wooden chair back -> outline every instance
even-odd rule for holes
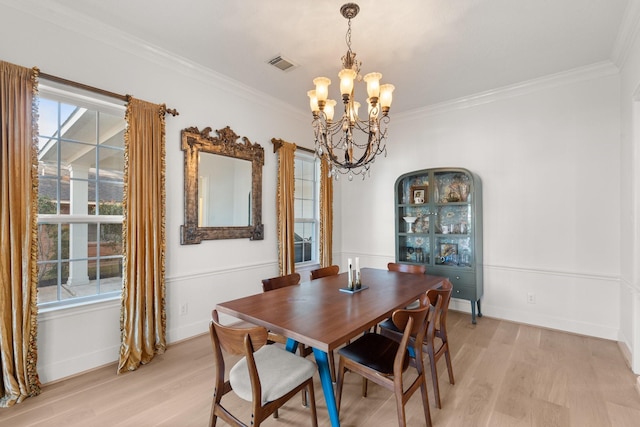
[[[397,263],[390,262],[388,265],[388,270],[391,271],[402,272],[416,274],[426,274],[426,266],[422,265],[410,264]]]
[[[435,404],[437,408],[441,408],[441,400],[439,386],[437,367],[437,362],[444,354],[450,384],[455,384],[450,351],[448,343],[447,326],[447,315],[453,287],[449,280],[445,279],[441,288],[428,291],[428,295],[432,306],[435,306],[434,302],[437,298],[442,300],[441,309],[434,312],[431,323],[433,327],[428,329],[423,340],[423,350],[428,354],[430,361],[431,375],[433,384]],[[437,346],[436,336],[439,340],[441,345]]]
[[[256,351],[261,347],[267,343],[267,339],[268,333],[266,328],[258,326],[238,328],[220,325],[219,321],[217,311],[213,309],[212,314],[212,320],[211,324],[214,329],[212,333],[212,338],[217,345],[228,354],[233,355],[242,355],[246,357],[251,357],[248,353],[252,353]],[[250,347],[248,348],[244,338],[250,337]]]
[[[425,294],[420,300],[420,306],[415,309],[400,309],[393,312],[392,319],[400,339],[396,347],[390,344],[396,337],[388,337],[374,333],[364,335],[344,348],[340,350],[340,360],[338,373],[336,397],[338,409],[340,408],[345,373],[349,371],[363,376],[363,396],[366,397],[367,381],[372,381],[395,393],[399,426],[406,426],[405,404],[418,389],[420,389],[426,423],[428,427],[432,425],[427,394],[426,377],[422,355],[422,341],[430,324],[428,315],[431,309],[428,298]],[[405,384],[403,373],[409,368],[411,360],[415,366],[417,374],[410,384]],[[436,304],[436,311],[441,310],[442,298],[438,297]],[[391,356],[393,356],[393,362],[391,367]],[[391,353],[395,349],[395,355]]]
[[[437,320],[436,318],[436,326],[435,324],[436,331],[440,332],[443,329],[446,335],[446,321],[448,310],[449,305],[452,293],[453,287],[452,283],[447,279],[445,279],[441,287],[437,289],[430,290],[427,294],[429,298],[431,306],[434,306],[439,295],[444,299],[443,300],[441,314]]]
[[[310,406],[313,426],[317,427],[317,419],[312,377],[297,385],[292,386],[290,391],[278,398],[263,404],[262,400],[262,387],[254,353],[267,343],[267,328],[257,326],[242,328],[220,325],[217,311],[213,310],[210,325],[210,335],[212,343],[214,356],[214,391],[209,426],[215,426],[219,417],[231,425],[243,426],[248,425],[229,412],[222,404],[222,397],[233,390],[230,380],[225,378],[225,363],[223,351],[230,355],[240,355],[244,356],[251,386],[251,425],[258,426],[271,414],[277,414],[277,409],[289,400],[293,395],[305,390],[309,393]]]
[[[324,267],[313,270],[310,272],[311,280],[314,280],[319,278],[328,276],[337,275],[339,272],[339,266],[337,265],[330,265],[332,266]]]
[[[297,273],[292,273],[287,275],[270,278],[262,280],[263,291],[265,292],[284,287],[291,286],[299,285],[301,276]]]

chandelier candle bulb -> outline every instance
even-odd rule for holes
[[[383,110],[383,114],[387,114],[390,108],[392,101],[392,94],[395,88],[392,84],[385,84],[380,87],[381,94],[380,99],[381,106]]]
[[[310,108],[312,112],[312,113],[317,114],[319,111],[318,102],[315,90],[309,90],[307,93],[308,96],[310,101]]]
[[[321,111],[324,106],[328,96],[328,87],[331,83],[331,80],[325,77],[318,77],[313,80],[313,82],[316,86],[315,90],[318,103]]]
[[[324,112],[325,113],[327,122],[332,122],[334,117],[335,109],[334,108],[337,103],[335,100],[329,99],[326,102]]]
[[[340,79],[340,89],[342,97],[345,102],[349,100],[349,98],[353,91],[354,81],[356,77],[356,71],[352,69],[343,69],[339,72],[338,76]]]
[[[375,105],[379,96],[380,92],[380,80],[383,74],[374,72],[375,73],[370,73],[364,76],[364,80],[367,84],[367,91],[368,95],[371,100],[372,104]]]

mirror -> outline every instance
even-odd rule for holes
[[[264,239],[261,220],[262,184],[262,169],[264,162],[264,150],[258,143],[253,144],[244,136],[241,143],[237,142],[240,137],[228,127],[216,131],[217,136],[210,136],[212,128],[208,127],[200,131],[195,126],[183,130],[181,147],[185,154],[185,223],[181,228],[181,244],[197,244],[203,240],[245,238],[260,240]]]

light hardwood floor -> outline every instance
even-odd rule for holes
[[[471,324],[469,315],[449,311],[449,331],[456,385],[448,384],[444,359],[438,365],[443,409],[433,407],[432,393],[429,385],[432,418],[435,427],[480,426],[530,426],[623,427],[640,426],[640,394],[635,390],[636,378],[627,366],[616,342],[565,333],[483,317],[476,326]],[[0,426],[25,426],[205,426],[208,422],[212,384],[212,356],[208,334],[169,347],[166,353],[135,372],[116,376],[114,365],[44,386],[41,394],[11,408],[0,409]],[[353,374],[347,374],[340,417],[342,426],[397,426],[394,400],[388,392],[374,384],[370,384],[368,398],[360,397],[360,378]],[[270,418],[264,426],[310,426],[308,410],[302,407],[300,399],[294,398],[281,410],[279,419]],[[425,426],[418,393],[407,403],[407,421],[409,426]],[[320,382],[316,380],[316,399],[320,426],[330,426]],[[247,414],[246,403],[232,395],[227,406]]]

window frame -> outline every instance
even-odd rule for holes
[[[294,166],[294,231],[297,224],[312,224],[313,230],[311,241],[311,259],[304,262],[304,250],[303,253],[303,260],[299,262],[295,262],[296,267],[301,267],[318,264],[319,260],[320,210],[320,161],[315,154],[302,151],[299,148],[295,153],[294,165],[300,161],[313,165],[313,199],[297,197],[295,189],[298,188],[297,181],[303,178],[298,177],[296,168]],[[313,200],[313,217],[300,217],[296,208],[298,204],[298,200]],[[294,254],[296,245],[294,241]]]
[[[90,238],[87,234],[87,244],[94,243],[99,248],[97,254],[75,257],[70,253],[64,258],[61,243],[61,227],[74,224],[85,224],[89,227],[95,226],[97,232],[103,225],[120,224],[124,227],[124,215],[120,214],[109,215],[99,214],[99,195],[94,200],[98,214],[78,214],[61,212],[60,185],[64,160],[60,158],[60,147],[57,147],[55,174],[47,175],[56,181],[56,213],[37,214],[38,234],[42,225],[58,225],[56,257],[38,259],[37,266],[56,264],[57,268],[55,284],[48,286],[55,286],[55,299],[37,302],[39,309],[46,311],[117,299],[121,298],[123,274],[123,249],[115,254],[99,254],[103,247],[99,231],[94,241],[89,242]],[[100,113],[122,118],[123,131],[126,131],[127,124],[125,119],[126,105],[113,99],[60,83],[40,82],[38,86],[37,102],[39,106],[42,99],[96,112],[95,141],[90,143],[83,141],[70,140],[59,134],[66,124],[57,121],[54,132],[50,135],[44,135],[38,132],[38,140],[55,136],[58,143],[86,145],[92,150],[106,149],[125,151],[124,140],[121,148],[113,145],[102,145],[101,138],[105,129],[100,128]],[[72,262],[96,262],[96,278],[90,281],[88,286],[95,286],[95,293],[61,299],[62,288],[65,283],[62,279],[61,265]],[[119,258],[120,283],[116,290],[103,291],[100,283],[103,279],[100,263],[106,261],[112,261]],[[114,183],[118,184],[119,180],[100,179],[101,172],[109,169],[100,168],[100,156],[96,151],[95,179],[79,179],[88,183],[94,180],[96,188],[101,181],[108,185]],[[122,184],[124,187],[124,161],[122,167]],[[40,157],[37,166],[40,168]]]

